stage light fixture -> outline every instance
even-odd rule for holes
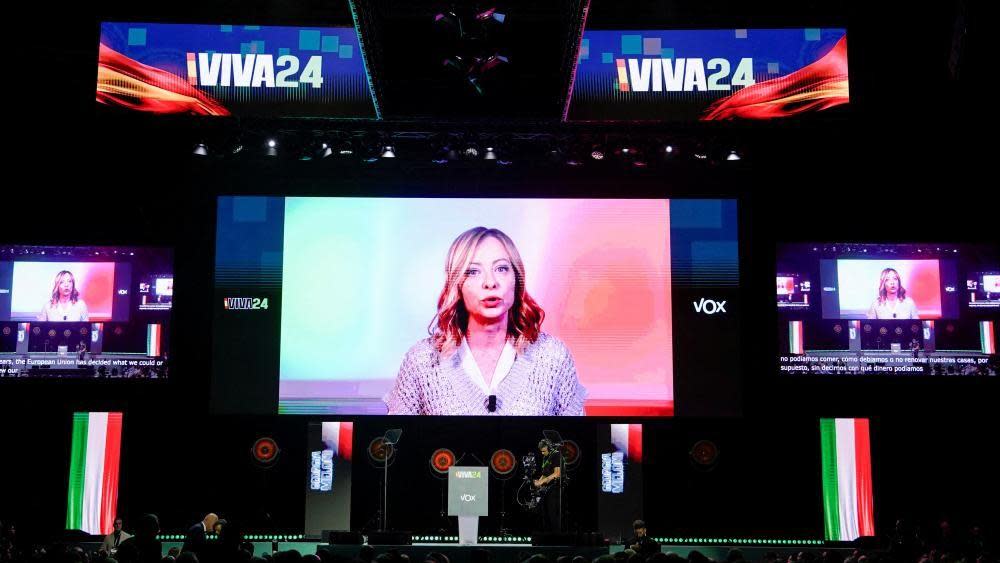
[[[207,146],[203,143],[198,143],[194,149],[193,154],[199,156],[208,156]]]
[[[277,144],[275,140],[273,139],[268,139],[266,144],[268,148],[276,148]]]
[[[461,20],[454,11],[437,13],[434,17],[434,23],[437,28],[443,32],[452,35],[454,39],[461,39],[464,34],[462,27]]]
[[[395,153],[394,148],[391,144],[386,144],[382,149],[381,158],[397,158]]]
[[[484,160],[497,160],[497,155],[493,146],[488,146],[484,155]]]
[[[493,21],[500,24],[504,23],[506,18],[505,14],[496,11],[495,6],[475,15],[475,19],[482,22]]]
[[[727,161],[738,161],[742,159],[739,155],[736,150],[731,150],[726,158]]]

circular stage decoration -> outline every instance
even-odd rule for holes
[[[380,436],[372,440],[368,447],[368,454],[369,460],[378,466],[383,465],[387,460],[391,463],[394,453],[394,447],[390,444],[385,444],[384,437]]]
[[[912,324],[911,327],[911,332],[915,334],[917,334],[918,333],[920,329],[919,325],[915,324]]]
[[[257,462],[265,465],[273,463],[276,459],[280,451],[275,441],[269,437],[263,437],[256,440],[253,446],[252,451],[253,457]]]
[[[863,328],[866,333],[867,333],[871,332],[872,328],[873,327],[869,324],[865,324]]]
[[[904,332],[903,331],[902,327],[899,327],[897,326],[894,331],[896,335],[900,335]]]
[[[839,335],[842,331],[843,330],[842,325],[838,323],[833,326],[833,331],[837,334]]]
[[[450,449],[444,448],[439,448],[432,453],[430,460],[430,464],[433,471],[440,475],[447,475],[448,471],[455,463],[456,459],[455,455]]]
[[[51,338],[56,336],[56,332],[55,329],[50,329],[48,332],[48,336]]]
[[[123,331],[122,327],[118,326],[119,327],[115,327],[114,331],[113,331],[116,336],[120,336],[122,335],[124,331]]]
[[[693,445],[689,453],[692,460],[699,467],[705,469],[711,468],[717,462],[719,453],[718,448],[714,443],[708,440],[700,440]]]
[[[82,327],[80,330],[80,334],[85,337],[88,333],[89,332],[87,328],[86,327]]]
[[[36,326],[32,328],[32,332],[35,336],[36,335],[40,334],[40,327]]]
[[[72,331],[69,329],[65,329],[63,332],[63,336],[66,338],[68,338],[72,335]]]
[[[8,336],[11,334],[11,330],[10,327],[5,326],[4,328],[3,326],[3,334],[4,336]]]
[[[888,333],[888,329],[884,326],[879,329],[879,333],[884,336],[885,335]]]
[[[515,470],[517,466],[517,461],[515,456],[510,450],[504,449],[500,449],[493,453],[490,460],[490,468],[499,476],[507,476],[512,474]]]
[[[561,448],[564,460],[568,468],[574,467],[579,463],[581,456],[581,452],[577,443],[572,440],[564,440],[562,448]]]

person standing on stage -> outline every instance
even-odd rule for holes
[[[199,555],[203,554],[206,543],[206,532],[213,530],[220,517],[213,513],[210,513],[205,516],[203,520],[193,525],[187,532],[185,540],[182,548],[182,552],[191,551]]]
[[[660,544],[648,536],[645,521],[636,519],[633,523],[634,536],[626,542],[626,547],[633,550],[641,556],[645,558],[652,554],[660,551]]]
[[[542,508],[542,530],[547,531],[561,531],[562,475],[562,465],[563,459],[561,454],[548,439],[543,439],[538,444],[538,448],[542,456],[542,460],[539,471],[539,477],[533,480],[533,485],[543,491]]]
[[[120,544],[133,536],[123,531],[123,522],[122,518],[118,517],[114,520],[113,527],[113,531],[104,538],[102,545],[103,550],[111,555],[115,554]]]

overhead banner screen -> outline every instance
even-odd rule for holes
[[[784,118],[825,111],[848,105],[849,99],[846,29],[841,28],[799,28],[791,29],[663,30],[629,31],[586,30],[582,39],[564,117],[569,121],[704,121]]]
[[[101,28],[96,98],[99,105],[122,110],[153,113],[219,116],[320,117],[333,118],[378,118],[377,112],[357,33],[353,27],[292,27],[127,23],[104,23]]]

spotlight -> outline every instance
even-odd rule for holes
[[[673,146],[668,144],[664,148],[664,152],[669,155],[669,154],[673,154],[675,150]]]
[[[482,61],[477,68],[480,73],[484,73],[494,69],[502,65],[509,63],[509,59],[506,57],[499,54],[495,54]]]
[[[457,160],[459,157],[458,151],[454,148],[457,146],[457,140],[447,135],[437,135],[432,143],[432,155],[431,162],[440,165],[444,165],[453,160]]]
[[[268,139],[266,144],[268,148],[276,148],[277,144],[275,140],[273,139]]]
[[[493,146],[488,146],[485,153],[484,158],[486,160],[497,160],[497,155]]]
[[[505,14],[497,12],[495,7],[486,10],[480,13],[475,16],[476,20],[481,22],[494,21],[501,24],[505,22]]]
[[[268,139],[266,143],[266,148],[265,152],[267,156],[277,156],[277,142],[273,139]]]
[[[208,156],[207,146],[203,143],[198,143],[195,148],[193,152],[194,155],[203,156]]]
[[[351,141],[345,140],[337,145],[337,154],[344,156],[348,156],[354,153],[353,147]]]
[[[737,161],[741,160],[741,158],[737,152],[736,150],[731,150],[729,154],[726,158],[727,161]]]
[[[464,36],[461,20],[455,12],[451,11],[447,12],[439,13],[434,16],[434,25],[442,32],[452,36],[456,40],[460,39]]]
[[[383,148],[381,154],[381,158],[395,158],[396,156],[393,145],[386,144]]]

